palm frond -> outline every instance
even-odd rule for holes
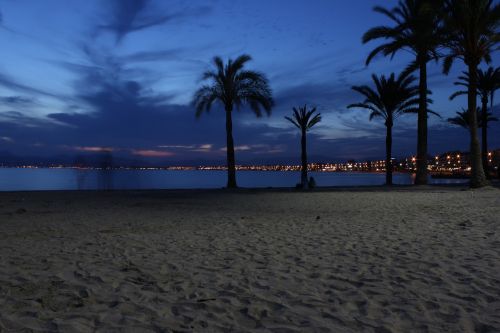
[[[397,5],[391,10],[378,6],[374,8],[374,11],[383,15],[390,19],[393,24],[392,26],[379,26],[369,29],[363,36],[362,41],[365,43],[375,40],[383,40],[383,44],[375,48],[368,56],[366,63],[368,64],[377,54],[382,53],[387,57],[393,58],[399,51],[404,50],[408,51],[414,54],[418,60],[427,62],[433,59],[437,60],[440,56],[439,48],[443,33],[441,21],[441,6],[440,1],[434,0],[400,0]],[[409,74],[413,72],[413,67],[410,65],[404,73]]]
[[[459,112],[456,112],[456,116],[452,118],[448,118],[447,121],[452,124],[462,127],[466,129],[470,129],[471,123],[471,114],[468,109],[463,109]],[[486,117],[486,124],[484,124],[483,119],[483,111],[477,108],[476,112],[478,128],[482,128],[484,126],[488,126],[489,122],[497,121],[499,120],[489,112],[487,112]]]
[[[449,97],[449,100],[453,100],[457,97],[463,95],[468,95],[468,91],[458,91],[454,93]]]
[[[289,121],[293,124],[298,128],[300,129],[301,128],[299,124],[295,121],[297,120],[291,118],[287,116],[285,116],[285,119]]]
[[[414,85],[415,79],[413,76],[403,73],[396,77],[395,73],[391,73],[389,77],[372,75],[372,79],[375,89],[365,86],[353,86],[352,89],[365,97],[363,102],[348,105],[348,108],[360,108],[370,110],[370,121],[375,117],[381,117],[386,119],[386,125],[392,125],[394,119],[419,105],[419,92],[418,87]],[[428,99],[429,104],[432,101]]]
[[[193,99],[193,103],[196,109],[196,114],[195,114],[197,118],[201,116],[201,114],[205,111],[209,112],[213,104],[216,100],[221,98],[221,97],[217,90],[213,87],[205,85],[196,91]]]
[[[447,75],[451,70],[454,61],[454,57],[452,56],[446,56],[443,61],[443,73]]]
[[[401,21],[397,14],[385,8],[380,6],[377,6],[373,8],[373,11],[380,13],[388,17],[396,23],[396,24],[401,25],[402,22]]]
[[[415,71],[419,69],[419,65],[417,61],[415,61],[417,60],[413,61],[409,64],[407,66],[403,71],[401,74],[403,76],[408,76],[415,72]]]
[[[379,46],[370,52],[365,62],[365,65],[369,65],[375,56],[376,56],[380,53],[383,53],[384,51],[388,46],[387,44],[384,44]]]
[[[500,4],[494,4],[492,0],[444,0],[445,15],[443,20],[444,24],[445,37],[443,40],[443,44],[448,50],[443,66],[444,72],[448,74],[454,59],[461,59],[467,64],[478,64],[484,59],[488,64],[491,60],[491,52],[498,48],[499,36],[498,30],[500,19]]]
[[[239,108],[245,103],[259,118],[264,112],[269,115],[274,105],[274,101],[272,97],[272,91],[265,75],[259,72],[244,69],[245,64],[252,59],[249,55],[244,54],[233,60],[229,58],[225,65],[223,60],[217,56],[213,58],[214,69],[207,71],[203,73],[202,79],[211,82],[198,90],[194,95],[193,102],[196,108],[196,115],[199,117],[203,111],[209,111],[215,101],[220,101],[224,106],[226,111],[232,111],[234,107]]]
[[[321,121],[321,114],[319,113],[316,114],[316,108],[308,109],[307,104],[302,107],[293,107],[292,112],[293,119],[289,117],[284,118],[291,122],[298,128],[302,131],[307,131],[311,129],[315,125]]]
[[[308,130],[312,128],[314,126],[320,122],[321,122],[322,118],[320,113],[319,113],[315,115],[314,116],[308,123],[307,128]]]
[[[224,64],[222,58],[218,57],[220,56],[215,56],[213,59],[213,63],[214,63],[218,73],[219,73],[219,75],[224,72]]]

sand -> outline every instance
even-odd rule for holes
[[[427,188],[416,190],[325,191],[305,193],[289,191],[204,191],[0,193],[0,332],[385,332],[500,332],[500,190],[492,188],[474,192],[451,188]]]

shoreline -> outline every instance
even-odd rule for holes
[[[113,193],[128,192],[132,193],[163,192],[169,193],[196,192],[224,192],[228,193],[263,192],[305,193],[351,192],[373,192],[410,191],[423,192],[431,190],[451,191],[458,190],[465,191],[463,190],[479,191],[483,188],[476,189],[470,188],[467,183],[445,184],[439,183],[437,184],[420,185],[394,184],[389,186],[385,185],[364,185],[342,186],[319,186],[308,190],[298,189],[294,187],[239,187],[235,189],[227,189],[226,187],[208,188],[176,188],[154,189],[93,189],[33,190],[6,191],[0,190],[0,195],[26,193]],[[485,187],[486,189],[491,188],[500,189],[500,180],[493,180],[489,186]]]

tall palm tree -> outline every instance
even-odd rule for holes
[[[494,93],[500,86],[500,68],[490,67],[485,71],[478,69],[477,92],[481,100],[481,116],[477,118],[484,124],[488,122],[488,116],[492,115],[493,109]],[[478,127],[482,128],[482,159],[483,167],[487,177],[487,179],[489,174],[488,167],[488,126],[481,126],[479,123]],[[468,72],[463,72],[463,76],[459,76],[459,81],[455,82],[455,85],[464,86],[468,88],[470,79]],[[467,95],[469,91],[458,91],[451,96],[450,99],[451,100],[460,95]],[[488,112],[488,102],[490,102],[490,112]]]
[[[471,116],[470,112],[463,108],[461,112],[456,112],[456,116],[452,118],[448,118],[447,121],[451,124],[461,127],[465,129],[470,130],[471,126],[470,116]],[[479,128],[484,128],[485,123],[487,128],[489,122],[498,121],[497,117],[494,117],[492,113],[486,111],[486,116],[482,115],[484,111],[482,111],[478,107],[476,114],[477,119],[477,123]]]
[[[419,73],[419,97],[418,120],[417,157],[417,172],[414,184],[421,185],[427,184],[428,179],[427,174],[428,128],[427,121],[428,117],[427,100],[428,87],[427,80],[427,63],[432,60],[437,60],[439,56],[438,49],[441,43],[442,31],[442,0],[401,0],[396,7],[391,10],[381,7],[375,7],[374,11],[382,14],[389,18],[394,24],[393,26],[381,26],[375,27],[366,32],[363,37],[363,44],[378,39],[383,39],[384,43],[373,50],[369,55],[366,61],[367,66],[375,56],[380,53],[386,56],[394,57],[396,53],[403,50],[408,51],[414,55],[415,59],[404,72],[409,74],[418,69]]]
[[[303,105],[305,107],[293,108],[293,118],[286,116],[284,117],[297,127],[301,132],[301,183],[303,188],[308,188],[308,178],[307,173],[308,169],[307,154],[307,146],[306,135],[309,130],[315,125],[320,122],[322,118],[320,113],[316,113],[316,107],[309,110],[307,109],[307,105]]]
[[[448,53],[445,57],[443,70],[448,74],[455,59],[461,59],[468,68],[468,110],[471,110],[470,119],[471,123],[470,130],[470,148],[471,176],[470,187],[476,188],[488,185],[483,166],[481,155],[481,150],[478,138],[478,127],[476,114],[478,77],[478,67],[482,60],[491,63],[491,53],[497,49],[500,36],[498,29],[500,22],[500,4],[493,4],[493,0],[445,0],[445,8],[446,16],[444,20],[446,34],[443,45],[448,49]]]
[[[400,75],[397,78],[393,72],[387,79],[383,74],[380,78],[375,75],[371,75],[376,89],[366,86],[353,86],[352,89],[362,94],[365,98],[364,102],[349,105],[348,108],[362,108],[370,111],[370,120],[376,117],[385,119],[386,133],[386,185],[392,185],[392,129],[395,119],[406,113],[414,113],[418,112],[419,98],[419,87],[413,84],[415,80],[414,76]],[[425,103],[431,102],[428,98]]]
[[[227,188],[237,188],[236,177],[234,143],[232,131],[232,113],[235,106],[239,108],[244,104],[248,105],[257,117],[261,117],[263,109],[269,116],[274,105],[271,88],[265,75],[258,72],[244,69],[244,65],[252,58],[248,55],[242,55],[234,60],[229,59],[225,65],[220,57],[213,58],[214,69],[207,71],[203,74],[202,80],[207,80],[211,83],[201,87],[194,95],[193,102],[196,108],[196,116],[200,117],[204,110],[209,112],[212,106],[216,102],[220,102],[224,107],[226,118],[227,154],[227,165],[228,173]]]

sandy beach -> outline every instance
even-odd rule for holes
[[[477,191],[440,187],[427,187],[419,190],[404,188],[388,190],[369,189],[307,192],[260,190],[223,191],[57,192],[0,193],[0,332],[7,332],[409,332],[500,332],[500,190],[492,188]]]

